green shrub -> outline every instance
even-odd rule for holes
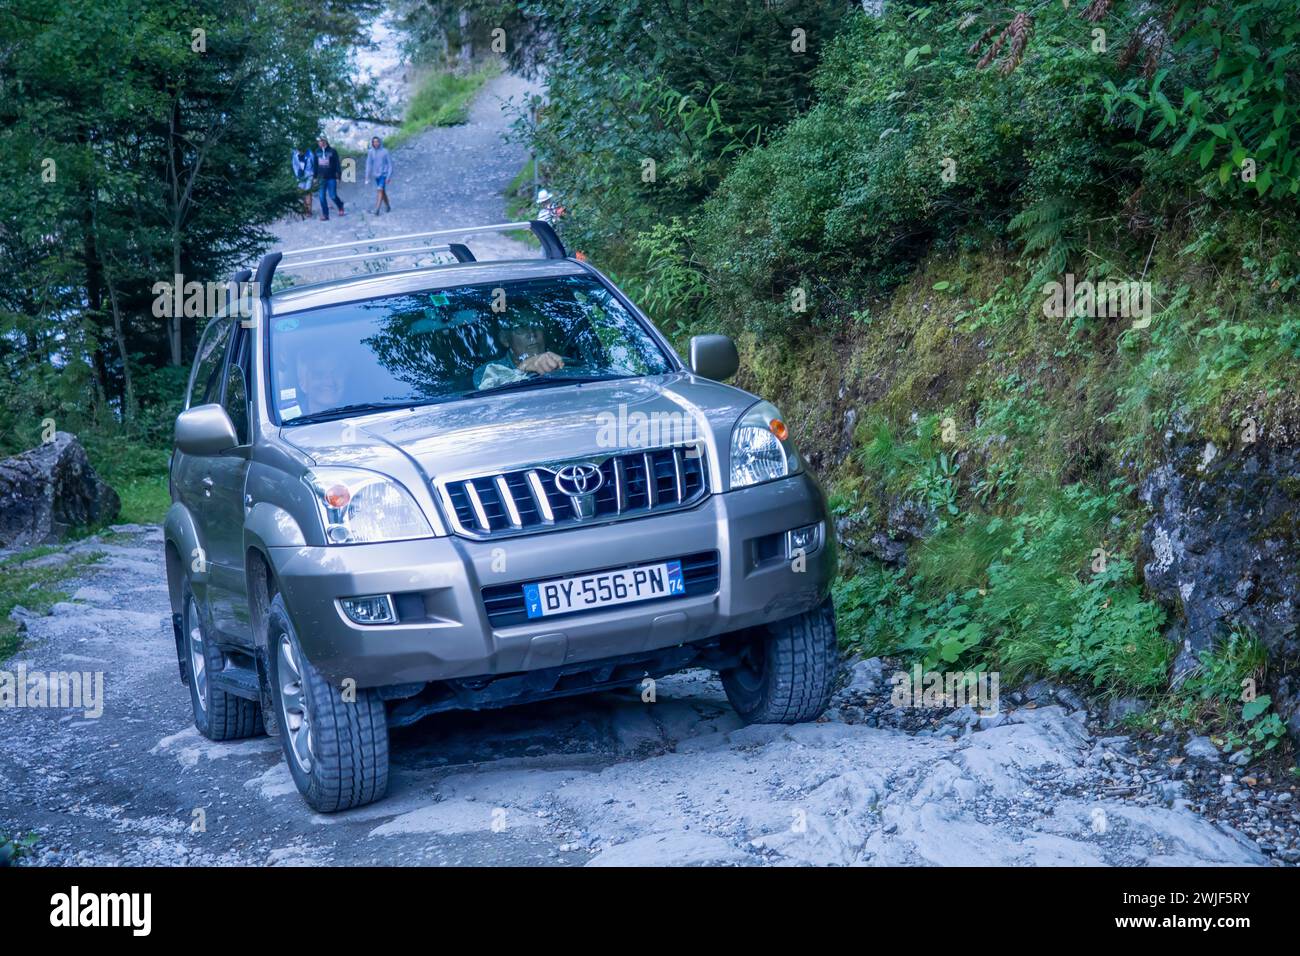
[[[1251,633],[1235,631],[1211,649],[1201,653],[1196,665],[1147,718],[1148,723],[1158,724],[1170,719],[1179,724],[1223,733],[1234,748],[1244,748],[1251,754],[1274,749],[1285,738],[1285,726],[1279,714],[1273,709],[1271,695],[1259,694],[1268,664],[1268,655],[1262,644]]]
[[[962,232],[976,226],[1006,237],[1018,232],[1043,274],[1060,271],[1079,247],[1089,214],[1080,196],[1103,201],[1136,184],[1126,161],[1114,148],[1118,131],[1106,128],[1098,82],[1117,73],[1112,63],[1064,43],[1008,77],[979,69],[967,50],[971,37],[960,30],[961,11],[944,17],[918,14],[860,18],[830,48],[817,78],[821,101],[769,144],[746,154],[711,198],[702,217],[699,245],[715,286],[715,299],[740,324],[766,328],[800,321],[783,303],[790,287],[802,283],[809,289],[810,313],[843,310],[843,287],[883,290],[898,282],[934,242],[953,246]]]
[[[627,282],[644,273],[644,250],[636,240],[676,217],[687,219],[719,183],[742,150],[777,131],[806,108],[813,95],[812,77],[823,49],[844,25],[862,16],[859,10],[838,0],[808,0],[763,4],[745,0],[719,0],[705,5],[678,1],[636,5],[616,0],[536,0],[528,6],[553,37],[546,63],[547,103],[535,128],[525,116],[519,124],[537,152],[545,183],[569,211],[562,225],[566,243]],[[792,47],[793,30],[801,30],[807,47],[797,53]]]

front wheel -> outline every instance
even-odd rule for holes
[[[268,651],[270,678],[280,726],[280,738],[293,780],[309,806],[319,812],[334,812],[368,804],[385,796],[388,782],[388,735],[384,703],[373,690],[354,689],[355,698],[327,682],[304,655],[280,594],[273,597],[268,614]]]
[[[815,720],[826,710],[833,692],[839,659],[833,606],[828,598],[822,605],[801,615],[763,627],[745,647],[740,665],[720,672],[723,687],[732,706],[747,723],[797,723]]]

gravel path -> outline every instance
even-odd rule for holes
[[[427,129],[393,152],[394,176],[388,191],[393,212],[374,215],[375,189],[364,184],[364,156],[358,162],[355,183],[340,182],[339,193],[347,214],[341,217],[332,208],[330,221],[322,223],[318,201],[313,220],[298,216],[278,222],[272,229],[278,240],[274,248],[279,251],[473,225],[487,225],[505,221],[504,192],[529,158],[522,145],[504,141],[509,124],[508,101],[522,99],[534,86],[517,76],[505,73],[487,82],[472,103],[467,124]],[[468,238],[467,243],[480,259],[530,257],[540,254],[535,249],[492,233]],[[363,270],[366,263],[349,263],[333,267],[320,267],[307,273],[306,279],[330,278]],[[406,268],[414,264],[411,258],[370,263],[371,269]],[[280,272],[293,273],[287,263]]]
[[[3,666],[12,672],[101,671],[105,682],[102,717],[67,709],[0,709],[0,830],[39,832],[35,865],[417,864],[1052,865],[1266,864],[1257,843],[1198,814],[1157,785],[1114,796],[1116,773],[1152,771],[1123,739],[1097,740],[1081,711],[1057,704],[1019,707],[972,725],[962,710],[946,714],[893,708],[880,662],[863,662],[823,723],[797,726],[741,726],[712,674],[696,671],[659,681],[654,703],[632,690],[479,714],[439,714],[393,736],[390,796],[379,804],[330,817],[311,813],[295,791],[276,740],[264,737],[227,745],[205,741],[192,727],[188,693],[178,680],[162,569],[160,528],[137,528],[69,548],[105,554],[69,585],[77,593],[47,616],[28,616],[25,648]],[[1206,754],[1205,774],[1217,774],[1217,755]],[[1276,820],[1296,808],[1279,802]]]

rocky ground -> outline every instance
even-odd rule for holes
[[[479,714],[440,714],[393,736],[390,796],[376,805],[329,817],[312,813],[297,796],[275,738],[217,745],[200,737],[192,726],[188,693],[178,680],[157,528],[132,528],[79,543],[66,552],[103,554],[69,585],[74,596],[45,616],[25,616],[25,644],[5,670],[103,672],[103,716],[61,709],[0,709],[0,831],[40,834],[30,864],[378,864],[1077,865],[1283,864],[1300,859],[1295,781],[1266,780],[1228,762],[1208,741],[1183,737],[1143,741],[1109,728],[1068,690],[1039,685],[1003,698],[999,715],[893,707],[885,662],[857,662],[823,722],[792,727],[740,725],[712,674],[696,671],[659,681],[654,703],[633,690]]]

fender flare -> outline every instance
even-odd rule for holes
[[[173,570],[189,578],[196,597],[206,603],[209,575],[203,546],[195,520],[187,507],[179,502],[174,502],[169,508],[164,521],[164,542],[175,549],[180,563],[179,568],[168,567],[169,596],[173,613],[180,613],[181,579],[173,579]]]
[[[244,535],[245,551],[255,547],[265,553],[271,548],[284,547],[306,547],[306,540],[301,528],[292,514],[285,509],[267,502],[257,502],[246,516],[244,524]]]
[[[200,560],[204,553],[195,520],[189,510],[181,502],[173,502],[167,512],[164,522],[165,561],[175,649],[182,684],[188,686],[191,678],[183,631],[183,609],[182,605],[183,583],[187,577],[206,627],[210,622],[206,621],[207,594],[209,579],[206,560]]]
[[[259,558],[267,570],[268,577],[276,574],[272,548],[306,546],[305,538],[296,520],[287,510],[266,502],[258,502],[246,516],[244,527],[244,545],[246,589],[253,634],[255,665],[259,679],[264,725],[269,736],[279,736],[278,720],[269,682],[269,651],[265,641],[265,620],[270,598],[267,584],[255,570],[254,561]]]

